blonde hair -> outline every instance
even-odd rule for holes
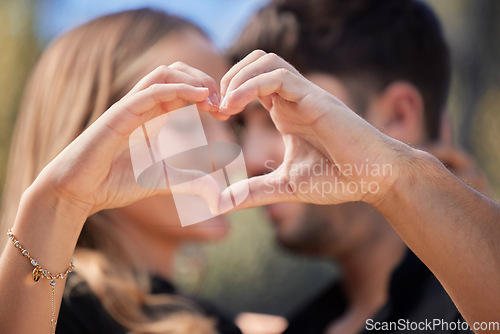
[[[48,48],[39,61],[27,85],[14,131],[5,186],[2,201],[1,226],[4,230],[13,223],[22,194],[29,186],[44,167],[101,114],[130,90],[140,77],[152,70],[150,62],[144,61],[166,37],[175,32],[191,28],[202,33],[196,26],[180,18],[149,9],[139,9],[109,15],[96,19],[61,36]],[[78,242],[74,257],[81,276],[99,299],[110,316],[124,327],[137,333],[214,333],[214,321],[201,315],[193,304],[179,297],[168,295],[151,295],[150,277],[131,268],[128,256],[118,240],[114,238],[116,225],[110,223],[110,217],[103,211],[88,218]],[[169,312],[160,318],[149,315],[143,311],[145,306],[173,305],[176,312]]]

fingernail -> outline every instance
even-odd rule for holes
[[[220,109],[226,109],[227,107],[227,101],[226,97],[227,95],[223,97],[220,105]]]
[[[207,97],[205,100],[205,102],[209,104],[210,106],[214,106],[214,105],[211,100]]]
[[[211,96],[212,105],[216,107],[218,107],[220,105],[220,101],[218,97],[218,94],[217,93],[213,93]]]

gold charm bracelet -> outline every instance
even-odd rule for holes
[[[33,267],[34,267],[32,275],[34,282],[38,282],[40,278],[44,278],[50,280],[50,284],[52,291],[52,321],[51,319],[52,333],[54,334],[55,332],[57,322],[55,314],[55,287],[57,279],[62,279],[66,278],[69,273],[74,269],[74,264],[72,258],[69,266],[64,273],[60,273],[54,276],[49,270],[43,269],[41,265],[31,256],[28,250],[24,249],[20,242],[13,236],[12,228],[7,231],[8,238],[13,241],[15,247],[19,249],[24,257],[27,257]]]

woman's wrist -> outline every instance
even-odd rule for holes
[[[80,203],[69,201],[62,197],[49,186],[45,186],[40,182],[35,181],[23,194],[18,209],[13,228],[13,232],[16,237],[30,253],[36,259],[51,272],[61,272],[67,267],[75,248],[79,236],[88,215],[88,209]]]
[[[43,182],[35,181],[23,194],[18,209],[13,229],[16,234],[20,236],[20,240],[25,240],[26,236],[41,243],[51,245],[56,249],[60,247],[61,253],[67,253],[65,257],[70,257],[72,254],[80,233],[91,209],[90,207],[77,201],[73,201],[60,195],[51,185],[43,184]],[[33,245],[32,247],[37,248],[42,245]],[[63,263],[67,263],[66,259]]]
[[[82,228],[85,221],[92,211],[93,207],[89,204],[75,199],[65,195],[62,191],[57,189],[47,182],[44,182],[37,179],[22,195],[21,204],[25,203],[30,207],[37,207],[40,211],[49,216],[53,216],[53,218],[61,221],[65,221],[77,228]]]
[[[19,204],[13,228],[9,230],[9,240],[0,259],[2,275],[0,277],[1,295],[12,304],[11,308],[21,310],[21,314],[30,314],[31,321],[18,322],[14,319],[6,320],[12,316],[0,317],[8,332],[29,332],[28,328],[34,325],[42,332],[48,332],[50,323],[54,332],[58,306],[67,274],[73,269],[72,257],[82,228],[87,217],[86,208],[77,203],[70,202],[59,195],[50,187],[37,180],[23,194]]]

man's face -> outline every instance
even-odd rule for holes
[[[300,203],[279,203],[266,206],[265,209],[275,228],[278,241],[284,246],[295,251],[317,255],[330,255],[335,254],[340,256],[354,251],[365,242],[367,237],[373,237],[377,235],[377,222],[384,220],[373,208],[364,203],[357,202],[338,205],[322,206]],[[284,154],[284,145],[282,137],[273,124],[268,111],[263,108],[258,101],[254,101],[240,114],[234,118],[233,123],[236,127],[244,153],[247,168],[250,176],[255,176],[268,173],[275,169],[281,164]],[[324,75],[309,75],[308,79],[336,96],[349,105],[349,97],[345,88],[341,82],[330,76]]]

